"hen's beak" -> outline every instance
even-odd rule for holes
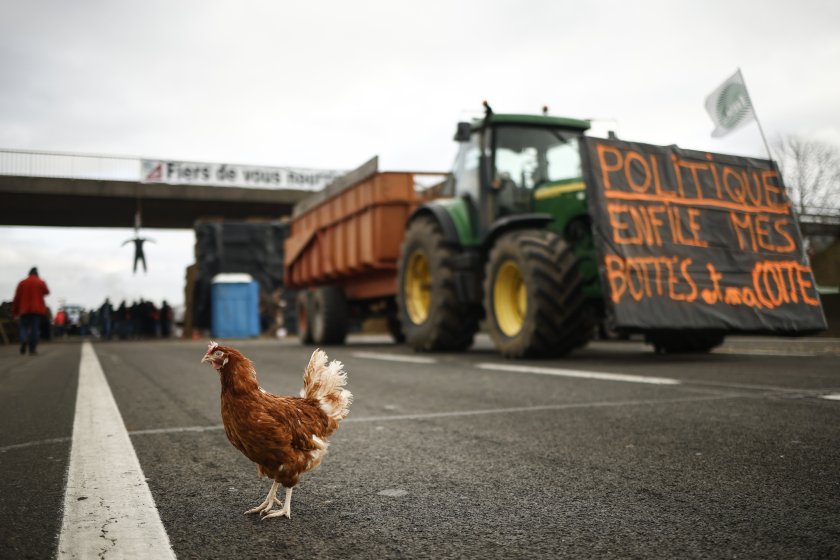
[[[202,358],[201,363],[208,363],[212,362],[212,357],[208,354],[204,354],[206,355]]]

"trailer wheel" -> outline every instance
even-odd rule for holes
[[[400,343],[400,344],[405,342],[405,334],[403,333],[401,324],[396,314],[389,314],[386,318],[388,331],[395,343]]]
[[[313,342],[317,344],[343,344],[346,338],[348,313],[346,300],[341,289],[333,286],[323,286],[316,288],[312,296],[310,308],[311,328]]]
[[[297,292],[284,290],[282,294],[282,313],[283,321],[282,326],[285,330],[287,335],[294,335],[298,334],[297,296]]]
[[[648,344],[652,344],[656,353],[667,353],[671,354],[684,353],[707,353],[724,342],[726,334],[720,331],[657,331],[645,334],[645,340]]]
[[[417,351],[464,350],[472,344],[475,332],[479,329],[477,313],[467,304],[459,300],[455,284],[455,274],[449,262],[456,252],[444,243],[444,238],[439,226],[435,221],[427,218],[418,218],[409,225],[401,249],[398,271],[398,315],[406,342]]]
[[[311,344],[313,341],[311,326],[311,303],[312,299],[310,290],[300,290],[296,296],[297,327],[300,340],[302,344]]]
[[[582,288],[582,280],[577,269],[577,260],[570,248],[556,233],[542,230],[529,230],[505,235],[499,239],[490,254],[486,267],[484,291],[486,316],[490,334],[500,352],[507,358],[522,358],[560,356],[586,344],[593,334],[592,316],[586,306]]]

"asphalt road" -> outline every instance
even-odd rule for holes
[[[207,345],[201,342],[118,342],[93,344],[175,555],[185,558],[840,558],[840,399],[840,344],[840,340],[732,339],[716,353],[699,356],[662,356],[635,342],[596,343],[564,360],[513,362],[499,358],[484,339],[468,353],[417,355],[404,348],[365,339],[326,349],[331,358],[344,361],[355,398],[351,414],[334,437],[322,465],[303,479],[292,496],[292,517],[264,520],[242,513],[262,500],[270,484],[256,477],[254,466],[228,443],[221,428],[218,374],[199,361]],[[15,347],[0,347],[0,558],[51,558],[56,555],[61,531],[82,346],[76,343],[43,344],[39,357],[19,356]],[[298,394],[302,371],[312,349],[293,341],[231,341],[255,362],[262,387],[273,393]],[[103,456],[101,467],[115,458]]]

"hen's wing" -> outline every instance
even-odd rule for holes
[[[295,397],[278,396],[265,393],[264,397],[266,405],[265,411],[283,432],[289,444],[295,449],[303,451],[311,451],[322,446],[312,437],[325,438],[329,420],[314,400]]]

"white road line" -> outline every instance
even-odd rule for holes
[[[5,453],[9,451],[42,445],[57,444],[69,442],[72,439],[68,437],[63,437],[59,438],[53,438],[26,442],[0,447],[0,453]]]
[[[819,355],[817,352],[797,351],[765,350],[758,349],[750,350],[734,348],[720,348],[712,351],[717,354],[722,354],[740,356],[753,356],[776,357],[815,357]]]
[[[215,425],[211,426],[194,426],[165,428],[158,428],[135,430],[129,433],[130,436],[145,435],[171,434],[176,433],[201,432],[220,430],[224,429],[223,425]]]
[[[460,411],[449,411],[433,413],[424,413],[400,415],[348,418],[342,421],[348,423],[370,423],[411,420],[420,420],[459,417],[533,412],[556,411],[575,409],[622,407],[631,406],[649,406],[722,400],[751,398],[751,396],[730,394],[713,395],[667,399],[633,400],[627,401],[606,401],[549,405],[541,405],[492,409],[484,409]]]
[[[341,423],[377,423],[397,421],[437,419],[459,417],[551,411],[559,411],[573,409],[624,407],[631,406],[649,406],[722,400],[760,398],[754,395],[721,393],[711,395],[691,396],[666,399],[657,399],[569,403],[486,409],[432,412],[397,415],[367,416],[356,417],[350,416]],[[174,433],[220,431],[224,429],[222,425],[214,426],[197,426],[180,428],[139,430],[131,432],[131,436],[156,435]]]
[[[59,542],[58,557],[83,559],[98,558],[141,558],[176,559],[119,411],[92,345],[86,341],[82,346],[77,397],[68,476],[64,504],[64,514]]]
[[[822,395],[820,398],[828,400],[836,400],[840,401],[840,394],[834,393],[836,394],[830,394]]]
[[[435,358],[411,356],[396,354],[390,354],[367,352],[355,352],[351,355],[355,357],[369,359],[421,364],[435,364],[438,362]]]
[[[593,372],[589,371],[515,365],[492,363],[478,363],[475,367],[482,369],[557,376],[601,380],[666,385],[674,385],[682,383],[678,380],[667,378],[642,376],[622,374]]]

